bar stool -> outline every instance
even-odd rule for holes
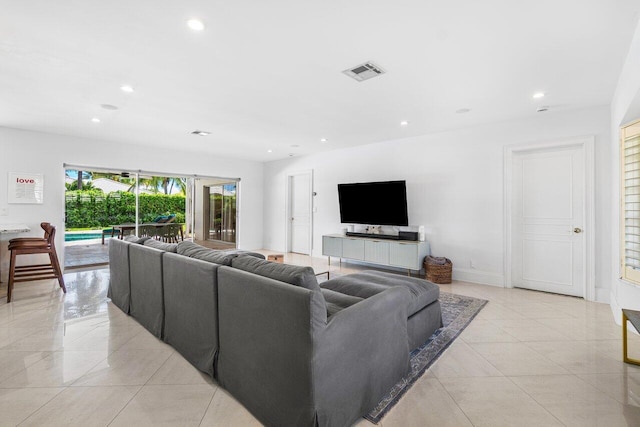
[[[9,244],[9,249],[11,252],[9,278],[7,296],[7,303],[11,302],[13,287],[15,282],[49,279],[56,278],[64,293],[66,292],[62,271],[60,267],[55,247],[55,227],[49,223],[45,222],[40,224],[44,231],[44,238],[39,238],[31,237],[10,239]],[[50,262],[47,264],[26,265],[16,266],[16,257],[19,255],[30,255],[33,254],[48,254]]]

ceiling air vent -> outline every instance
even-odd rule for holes
[[[372,62],[367,62],[357,66],[343,71],[344,74],[353,78],[358,81],[364,81],[385,73],[383,69]]]

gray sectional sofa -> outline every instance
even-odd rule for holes
[[[175,245],[141,240],[133,242],[112,240],[109,248],[111,277],[108,295],[116,306],[133,317],[149,331],[172,346],[196,367],[212,376],[264,424],[270,426],[348,426],[370,411],[381,399],[409,370],[409,352],[423,342],[442,324],[437,286],[428,282],[380,272],[365,272],[336,278],[319,285],[311,268],[268,262],[261,254],[239,251],[213,251],[187,241]]]

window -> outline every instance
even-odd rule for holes
[[[640,120],[621,129],[621,209],[621,262],[622,278],[640,285]]]

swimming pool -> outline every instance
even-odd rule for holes
[[[65,242],[71,241],[88,240],[97,239],[101,239],[102,235],[102,231],[90,231],[86,232],[65,232]]]

